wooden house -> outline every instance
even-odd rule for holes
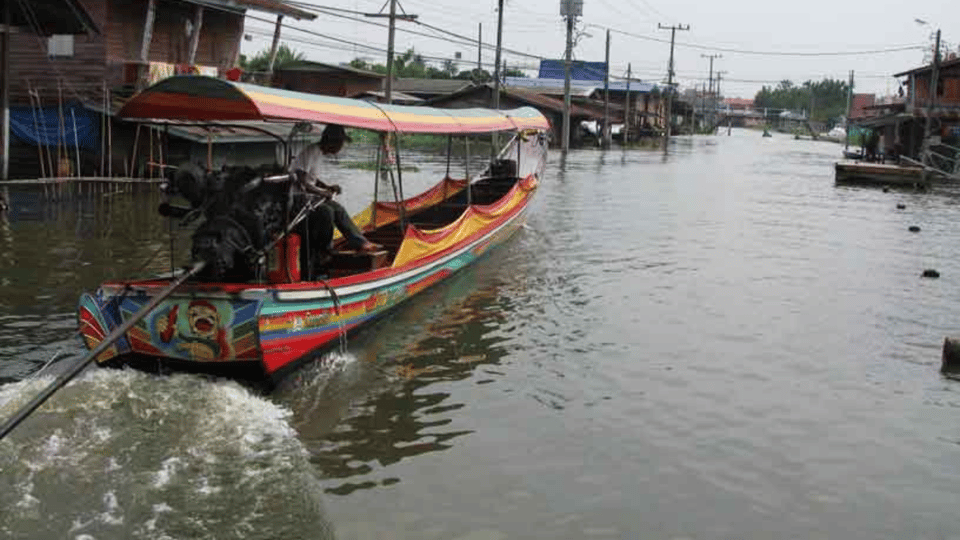
[[[80,36],[57,34],[47,37],[22,34],[11,36],[12,103],[30,104],[30,90],[46,104],[62,99],[97,104],[103,102],[104,88],[133,90],[137,83],[148,83],[179,72],[198,72],[217,75],[237,64],[243,33],[245,11],[249,9],[301,19],[313,19],[314,15],[276,0],[79,0],[101,31],[100,36]]]
[[[97,35],[100,31],[90,15],[77,0],[41,0],[25,3],[12,0],[0,0],[0,96],[2,115],[0,124],[0,180],[9,180],[11,141],[10,89],[13,72],[11,68],[12,59],[11,44],[14,35],[34,36],[38,39],[54,35],[75,35],[80,34]]]
[[[272,86],[295,91],[343,97],[354,97],[369,92],[380,91],[385,75],[348,66],[344,66],[311,61],[298,61],[283,66],[275,71],[272,81]]]
[[[960,60],[954,53],[939,65],[936,81],[934,81],[934,72],[933,65],[927,65],[893,75],[899,78],[905,77],[904,85],[908,91],[904,101],[904,112],[908,115],[921,119],[931,118],[935,134],[955,142],[960,141]],[[932,93],[935,84],[936,94]]]
[[[283,17],[312,20],[316,16],[279,0],[73,0],[84,9],[101,32],[97,35],[15,33],[10,36],[10,99],[12,115],[21,117],[19,134],[12,138],[11,158],[17,162],[17,177],[56,176],[73,175],[121,175],[133,173],[134,152],[149,153],[145,141],[160,140],[151,136],[138,143],[135,125],[112,121],[112,115],[124,98],[139,88],[175,74],[196,73],[218,76],[237,65],[244,31],[244,19],[249,9],[277,16],[277,37]],[[63,167],[65,149],[79,156]],[[30,0],[20,3],[39,7],[54,0]],[[52,157],[48,149],[57,147]]]
[[[557,144],[562,138],[563,101],[525,89],[501,87],[500,108],[507,109],[529,106],[537,109],[548,118],[550,125],[551,144]],[[478,107],[493,107],[494,86],[487,83],[468,87],[460,91],[428,101],[427,105],[435,107],[456,109]],[[572,103],[570,111],[571,126],[579,126],[580,122],[602,120],[602,115]],[[577,129],[571,129],[571,146],[581,145],[584,133]]]

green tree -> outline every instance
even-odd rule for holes
[[[846,101],[848,89],[848,82],[826,78],[820,81],[806,81],[798,86],[788,80],[783,80],[774,88],[765,85],[756,94],[754,100],[755,107],[760,108],[783,109],[795,111],[806,110],[813,120],[829,123],[846,114]]]
[[[443,79],[458,78],[456,61],[448,59],[443,61],[440,67],[428,65],[425,58],[413,48],[409,48],[404,53],[395,55],[393,68],[394,76],[400,78],[418,78]],[[360,58],[356,58],[350,62],[350,66],[359,69],[363,69],[383,74],[387,74],[386,65],[370,63]]]
[[[270,57],[270,48],[259,51],[250,60],[241,54],[240,67],[247,72],[263,72],[268,70]],[[277,69],[291,63],[304,60],[304,54],[293,49],[284,43],[278,47],[274,68]]]
[[[487,71],[482,69],[474,68],[475,69],[462,71],[455,76],[454,79],[466,80],[470,80],[477,84],[492,82],[494,77]]]

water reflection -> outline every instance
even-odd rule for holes
[[[415,456],[450,449],[456,438],[473,433],[472,429],[460,426],[458,412],[466,406],[462,395],[452,394],[444,384],[476,377],[476,384],[492,384],[501,373],[494,368],[508,352],[504,344],[507,338],[496,333],[506,319],[509,303],[500,297],[500,283],[492,283],[475,288],[480,275],[476,269],[468,269],[451,281],[413,300],[394,316],[383,321],[351,343],[351,350],[361,351],[362,357],[351,357],[306,370],[291,387],[280,390],[295,412],[293,422],[322,476],[331,480],[327,493],[344,496],[358,490],[392,485],[401,481],[399,477],[385,474],[386,467]]]
[[[77,338],[74,309],[80,292],[93,289],[104,280],[151,274],[169,269],[171,247],[180,259],[186,255],[188,231],[177,231],[171,246],[167,225],[156,211],[162,197],[154,185],[123,188],[67,184],[52,186],[17,186],[9,189],[9,213],[0,225],[0,356],[12,360],[0,364],[0,383],[17,380],[36,370],[56,354],[75,352],[82,348]]]

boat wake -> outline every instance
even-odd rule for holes
[[[131,370],[91,370],[62,389],[0,444],[0,507],[7,509],[0,516],[0,536],[55,537],[78,536],[105,538],[205,536],[209,531],[218,531],[219,537],[251,538],[272,537],[328,537],[333,535],[322,508],[321,492],[308,461],[308,455],[289,422],[290,411],[233,382],[209,380],[188,375],[158,377]],[[53,380],[45,376],[0,387],[0,416],[7,417]]]

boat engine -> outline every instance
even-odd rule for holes
[[[191,207],[183,216],[203,216],[204,220],[195,230],[192,236],[191,256],[194,261],[203,261],[208,263],[198,277],[201,281],[224,282],[245,282],[255,279],[261,269],[260,251],[284,230],[290,197],[290,181],[264,182],[265,177],[275,177],[287,174],[277,166],[257,167],[225,167],[220,170],[206,172],[195,166],[187,165],[178,168],[170,182],[169,189],[185,198]]]

